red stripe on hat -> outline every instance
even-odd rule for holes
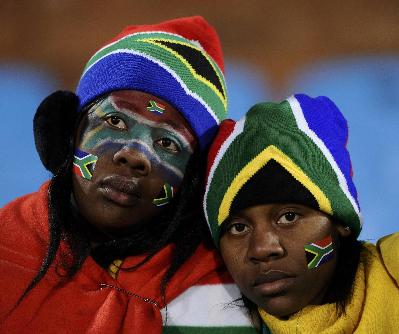
[[[233,131],[236,123],[236,121],[229,119],[225,119],[220,125],[220,127],[218,133],[211,146],[208,154],[208,158],[206,174],[206,178],[207,180],[210,172],[210,171],[218,152],[223,144]]]
[[[158,23],[159,24],[139,25],[131,25],[124,28],[121,33],[111,40],[105,46],[118,40],[128,35],[140,32],[160,31],[179,35],[189,40],[198,41],[204,49],[218,65],[222,72],[224,72],[224,66],[223,55],[219,38],[214,28],[201,16],[189,17],[179,18]]]

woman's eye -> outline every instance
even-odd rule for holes
[[[106,122],[112,127],[123,130],[127,129],[127,127],[124,121],[120,118],[116,116],[110,116],[105,119]]]
[[[229,233],[233,235],[240,235],[245,233],[248,232],[249,228],[248,226],[242,223],[233,223],[235,224],[231,224],[228,229]]]
[[[173,153],[177,153],[181,150],[180,149],[176,142],[169,138],[159,138],[155,143],[160,147],[169,152]]]
[[[297,213],[291,212],[287,212],[280,217],[278,221],[278,224],[285,225],[292,224],[298,220],[299,216]]]

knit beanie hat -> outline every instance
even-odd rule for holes
[[[317,209],[331,216],[350,228],[356,237],[360,233],[362,222],[356,189],[352,179],[352,173],[350,157],[346,147],[348,138],[348,128],[347,123],[341,112],[329,98],[322,96],[314,98],[301,94],[297,94],[280,103],[261,103],[253,106],[243,118],[238,121],[226,120],[222,122],[218,133],[212,145],[208,156],[207,181],[204,202],[204,212],[214,240],[218,246],[221,225],[231,213],[257,204],[276,203],[298,203]]]
[[[213,28],[200,16],[181,18],[150,25],[128,26],[112,40],[93,55],[87,64],[78,84],[76,92],[80,100],[80,109],[101,96],[116,90],[136,90],[146,92],[165,100],[177,109],[184,116],[197,136],[201,149],[205,148],[210,142],[216,133],[218,124],[226,117],[227,101],[226,89],[223,72],[224,68],[221,46],[218,36]]]

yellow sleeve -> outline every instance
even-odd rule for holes
[[[382,257],[385,266],[390,274],[399,285],[399,232],[384,237],[380,239],[377,243],[377,247],[378,247]]]

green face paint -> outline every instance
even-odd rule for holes
[[[162,177],[167,184],[176,187],[181,183],[187,164],[193,150],[191,144],[183,132],[169,124],[166,111],[161,115],[155,115],[146,111],[145,104],[142,110],[135,108],[133,102],[131,104],[125,101],[121,102],[114,100],[112,94],[89,111],[87,125],[82,134],[80,148],[88,152],[95,152],[99,156],[108,152],[112,154],[125,147],[133,149],[144,155],[150,161],[153,171]],[[157,107],[164,108],[160,103],[156,103]],[[175,151],[168,148],[172,147]]]
[[[153,202],[154,205],[159,207],[167,204],[170,202],[174,195],[173,187],[168,184],[165,184],[161,193],[160,196],[154,199]]]
[[[316,268],[329,261],[333,259],[334,255],[334,250],[331,235],[326,237],[326,238],[304,246],[307,261],[308,265],[308,269]]]
[[[78,149],[75,152],[73,163],[73,172],[78,175],[88,180],[91,180],[95,165],[95,164],[98,159],[98,157],[94,155],[84,152]]]

